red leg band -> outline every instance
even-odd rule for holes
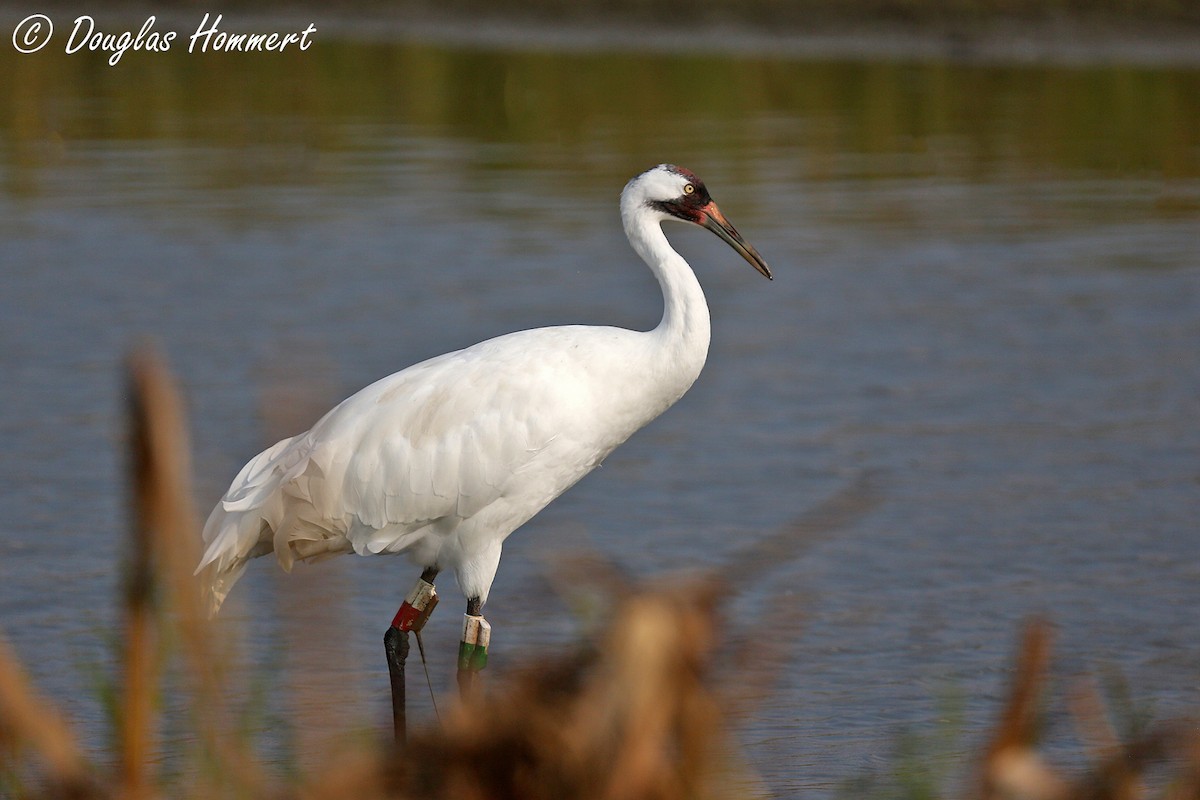
[[[421,617],[421,612],[406,601],[400,607],[391,624],[391,626],[399,629],[403,631],[409,631],[413,629],[413,624]]]
[[[398,611],[392,622],[392,626],[402,631],[420,631],[436,606],[438,599],[434,586],[429,582],[419,579]]]

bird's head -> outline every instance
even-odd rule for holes
[[[752,245],[746,242],[713,201],[703,182],[691,171],[675,165],[661,164],[632,179],[622,193],[622,207],[625,212],[646,209],[655,214],[661,220],[678,220],[707,228],[727,243],[759,272],[770,280],[773,276],[768,266]]]

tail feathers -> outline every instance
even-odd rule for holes
[[[328,522],[321,519],[309,503],[277,490],[267,495],[259,505],[243,510],[231,510],[226,502],[218,503],[205,526],[204,535],[207,546],[195,573],[201,575],[210,617],[216,613],[233,585],[243,573],[250,559],[274,552],[280,566],[286,571],[290,571],[295,560],[317,560],[329,556],[352,551],[351,542]]]
[[[306,526],[302,520],[290,516],[279,527],[280,533],[273,532],[269,524],[255,512],[243,512],[229,515],[207,549],[195,574],[200,575],[209,616],[214,616],[219,610],[230,590],[244,572],[250,560],[274,551],[281,567],[289,573],[295,560],[314,561],[353,551],[350,543],[344,536],[333,536],[328,531],[312,526]]]
[[[206,548],[195,574],[201,575],[210,615],[215,614],[251,559],[274,551],[281,567],[289,572],[295,560],[314,560],[359,549],[359,542],[352,542],[346,535],[346,521],[338,519],[322,503],[328,503],[329,492],[321,490],[329,481],[317,460],[313,458],[313,438],[310,432],[279,442],[261,453],[245,465],[208,518],[202,533]],[[371,549],[394,551],[387,542]]]
[[[303,467],[307,455],[304,447],[290,447],[302,437],[294,437],[278,442],[249,461],[239,473],[222,499],[212,511],[204,527],[203,538],[206,548],[195,573],[202,576],[202,583],[210,616],[216,614],[231,588],[244,571],[249,559],[272,551],[271,525],[278,527],[282,511],[282,499],[278,490],[282,481],[287,478],[290,470]]]
[[[270,530],[256,511],[228,513],[219,503],[210,517],[204,533],[208,546],[194,574],[201,575],[210,617],[215,615],[234,584],[244,571],[249,560],[270,551],[271,543],[269,536],[264,544],[262,537],[264,530]]]
[[[209,618],[215,617],[233,585],[245,570],[248,560],[242,560],[234,566],[223,571],[213,566],[198,571],[203,571],[202,584],[204,592],[204,601]]]

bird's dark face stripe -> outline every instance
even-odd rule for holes
[[[759,272],[769,279],[773,277],[769,267],[753,247],[746,242],[714,203],[707,189],[695,174],[681,167],[667,165],[668,169],[686,180],[691,188],[675,199],[647,201],[647,206],[681,220],[707,228],[728,244]]]
[[[712,200],[710,195],[704,184],[693,176],[688,179],[695,190],[690,194],[685,194],[672,200],[661,201],[650,201],[648,204],[655,209],[695,224],[703,224],[703,210]]]

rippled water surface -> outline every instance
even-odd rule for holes
[[[938,728],[948,697],[961,697],[962,749],[973,747],[997,710],[1019,621],[1040,612],[1059,625],[1057,671],[1066,681],[1090,669],[1123,676],[1139,705],[1168,718],[1200,709],[1200,105],[1200,73],[1184,69],[1020,67],[534,52],[332,40],[292,58],[200,59],[175,52],[121,63],[1,53],[0,196],[0,381],[0,488],[0,624],[20,655],[99,748],[105,731],[87,665],[105,660],[124,527],[120,363],[130,344],[146,333],[159,339],[188,397],[198,497],[205,508],[269,437],[290,434],[354,389],[422,358],[517,328],[576,322],[651,328],[662,311],[656,284],[622,238],[615,199],[628,177],[662,160],[690,166],[777,273],[769,284],[708,233],[677,228],[667,232],[699,273],[713,311],[713,346],[705,373],[685,399],[509,541],[489,606],[496,668],[576,640],[576,622],[549,582],[555,552],[592,548],[643,576],[715,564],[858,481],[870,498],[843,526],[798,540],[729,602],[734,624],[783,618],[785,671],[738,723],[750,763],[778,796],[827,796],[843,781],[884,767],[900,730]],[[242,632],[247,674],[290,690],[274,701],[303,720],[380,725],[387,706],[380,636],[414,572],[398,559],[345,559],[282,575],[268,559],[254,564],[236,591],[226,625]],[[437,689],[449,693],[459,611],[451,586],[428,635]]]

